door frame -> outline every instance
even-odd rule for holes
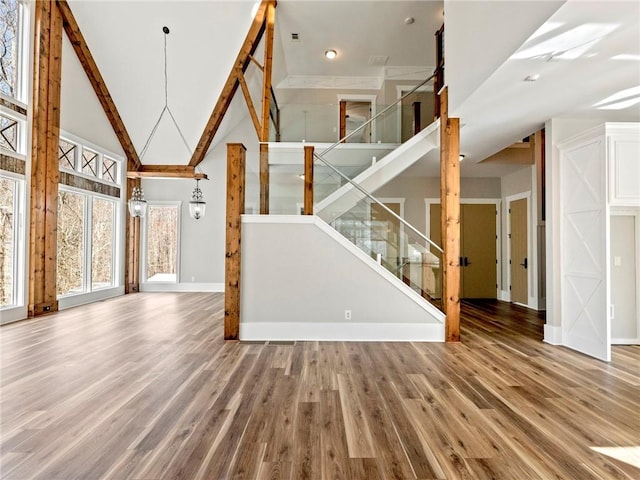
[[[402,108],[400,103],[396,113],[397,119],[397,125],[396,129],[397,135],[397,143],[402,143]],[[408,92],[415,88],[415,85],[396,85],[397,99],[398,103],[404,94],[403,92]],[[423,85],[416,90],[416,92],[433,92],[434,90],[433,85]]]
[[[506,261],[512,262],[510,238],[511,233],[510,214],[510,207],[512,202],[523,199],[527,199],[527,233],[526,237],[527,245],[527,257],[529,265],[534,265],[534,261],[538,260],[532,258],[531,231],[531,191],[527,191],[505,197],[506,219]],[[515,303],[530,308],[532,298],[531,294],[532,280],[532,274],[533,268],[527,268],[527,304]],[[510,267],[506,269],[506,280],[505,285],[511,286],[511,263],[507,263]],[[505,301],[511,302],[511,289],[506,289],[506,296]]]
[[[495,206],[497,214],[496,215],[496,279],[497,284],[496,291],[496,299],[501,299],[500,294],[502,283],[502,239],[501,235],[502,227],[502,219],[501,210],[502,200],[495,198],[460,198],[460,204],[490,204]],[[441,204],[441,198],[425,198],[425,228],[426,236],[431,239],[430,230],[430,208],[432,204]]]
[[[370,102],[371,106],[371,119],[376,115],[376,107],[377,95],[355,94],[342,93],[338,93],[337,96],[338,116],[337,116],[339,120],[340,116],[340,101]],[[371,123],[371,127],[370,131],[371,139],[370,144],[377,143],[377,134],[376,123],[375,121]],[[339,137],[336,141],[342,140]],[[338,137],[340,135],[338,131]]]
[[[636,263],[640,258],[640,209],[635,209],[632,207],[618,207],[612,206],[610,210],[609,216],[630,216],[635,218],[635,249]],[[618,345],[625,345],[623,344],[636,345],[640,340],[640,267],[636,264],[636,305],[637,327],[637,338],[635,340],[631,339],[618,339],[611,338],[611,343]],[[609,290],[609,297],[607,303],[611,312],[612,299],[610,288]],[[611,256],[611,242],[608,241],[609,249],[608,255]],[[611,235],[611,227],[607,233],[610,238]],[[612,265],[609,265],[609,269],[611,270]]]

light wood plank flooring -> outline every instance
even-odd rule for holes
[[[309,342],[259,344],[227,343],[222,342],[223,297],[219,294],[133,294],[1,328],[1,479],[292,479],[525,479],[639,479],[640,469],[596,451],[593,447],[613,447],[614,452],[640,445],[639,377],[640,347],[615,347],[610,365],[565,349],[542,344],[542,318],[525,309],[491,301],[463,306],[462,344]]]

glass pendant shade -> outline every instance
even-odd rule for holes
[[[143,217],[146,215],[147,207],[147,203],[144,197],[144,193],[140,187],[134,187],[131,198],[129,200],[128,204],[130,215],[133,217]]]
[[[192,199],[189,203],[190,216],[197,220],[201,218],[205,215],[206,203],[203,199],[203,195],[201,190],[199,187],[199,179],[197,179],[195,188],[192,195]]]

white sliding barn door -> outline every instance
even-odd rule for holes
[[[608,309],[608,265],[607,242],[608,220],[606,188],[606,168],[604,136],[561,150],[561,236],[562,318],[563,342],[566,346],[605,361],[610,361],[610,321]]]

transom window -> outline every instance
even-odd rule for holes
[[[69,169],[74,171],[76,163],[75,157],[76,158],[77,147],[76,145],[61,138],[59,142],[59,164],[60,168],[64,168]]]
[[[74,174],[100,180],[107,183],[116,184],[121,184],[120,174],[121,162],[113,158],[102,153],[99,148],[87,146],[84,142],[66,134],[60,137],[58,153],[59,167],[61,170],[72,171]]]

